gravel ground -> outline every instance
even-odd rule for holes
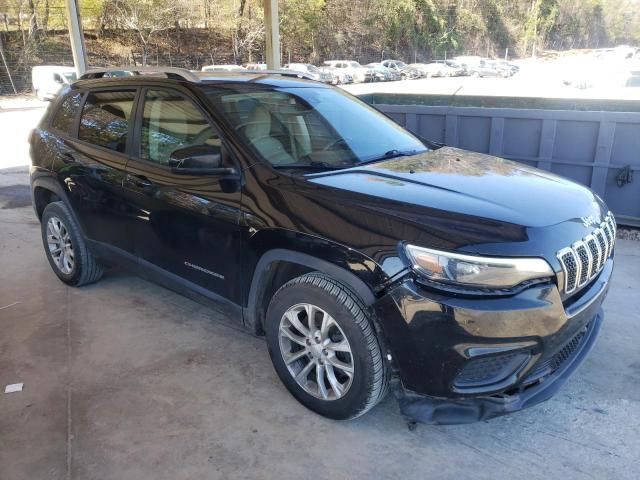
[[[625,227],[619,227],[617,233],[617,238],[625,239],[635,241],[640,241],[640,229],[637,229]]]

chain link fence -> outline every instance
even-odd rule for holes
[[[199,71],[204,65],[221,64],[238,64],[231,50],[225,51],[219,48],[215,53],[179,53],[151,48],[145,53],[135,49],[119,54],[106,54],[94,51],[88,46],[87,53],[89,67],[128,66],[165,66],[178,67]],[[54,48],[40,48],[29,55],[19,52],[4,52],[5,59],[0,67],[0,95],[23,94],[31,92],[31,68],[37,65],[49,65],[74,66],[70,45],[57,44]],[[283,51],[281,61],[283,65],[290,63],[315,63],[320,65],[327,60],[354,60],[364,65],[390,58],[395,59],[399,58],[407,63],[435,61],[416,55],[409,58],[397,55],[392,52],[363,50],[356,53],[340,52],[324,54],[314,62],[308,52],[299,52]],[[264,63],[264,53],[253,56],[253,63]],[[447,58],[444,54],[440,59]]]
[[[85,41],[89,67],[133,65],[168,66],[199,70],[205,65],[224,64],[264,63],[264,42],[259,37],[245,52],[239,52],[228,32],[223,33],[213,28],[201,28],[193,25],[189,28],[170,28],[157,33],[144,49],[136,32],[105,27],[103,10],[86,3],[81,5]],[[33,16],[12,17],[2,11],[2,3],[0,2],[0,79],[0,95],[22,94],[31,92],[31,72],[33,67],[39,65],[73,66],[73,59],[69,41],[65,9],[62,5],[35,3],[38,10],[35,23]],[[302,46],[290,47],[284,38],[281,47],[281,61],[283,65],[290,63],[311,63],[319,65],[328,60],[354,60],[364,65],[390,58],[403,60],[408,63],[433,61],[429,54],[405,46],[395,49],[377,50],[365,41],[344,42],[343,49],[320,44],[318,51],[310,51]],[[447,52],[437,52],[439,59],[447,57]],[[42,5],[47,5],[46,16],[42,9]]]

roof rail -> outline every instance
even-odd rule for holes
[[[129,72],[133,75],[138,75],[146,73],[163,73],[169,78],[186,80],[197,83],[201,82],[209,76],[214,77],[221,73],[238,74],[248,74],[279,75],[289,77],[301,78],[313,80],[311,76],[306,73],[283,69],[277,70],[241,70],[230,72],[193,72],[185,68],[156,66],[158,67],[128,66],[122,66],[118,67],[111,67],[88,69],[78,80],[96,79],[106,77],[110,73],[116,73]]]
[[[256,74],[279,75],[290,77],[301,78],[313,80],[312,76],[304,72],[300,72],[292,70],[282,69],[277,70],[244,70],[229,72],[232,73],[245,73]],[[214,71],[210,73],[215,73]]]
[[[164,73],[168,78],[181,79],[199,83],[202,79],[195,73],[183,68],[173,67],[165,67],[161,66],[157,67],[139,66],[121,66],[119,67],[111,67],[90,69],[83,74],[80,78],[80,80],[102,78],[109,73],[124,72],[130,72],[134,75],[138,75],[146,73]]]

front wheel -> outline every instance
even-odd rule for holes
[[[349,419],[362,415],[378,403],[385,395],[388,387],[389,373],[370,319],[362,302],[348,287],[321,273],[315,272],[295,278],[279,289],[270,302],[266,320],[266,333],[269,352],[276,371],[285,386],[295,398],[308,408],[324,416],[334,419]]]

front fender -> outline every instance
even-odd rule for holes
[[[244,311],[244,319],[247,326],[258,331],[261,323],[260,305],[264,305],[260,296],[265,289],[265,282],[269,281],[269,269],[276,262],[286,262],[327,274],[347,285],[355,291],[368,307],[373,304],[388,278],[377,263],[365,255],[349,247],[315,236],[282,229],[263,230],[248,238],[244,269],[247,273],[244,291],[247,292]]]

